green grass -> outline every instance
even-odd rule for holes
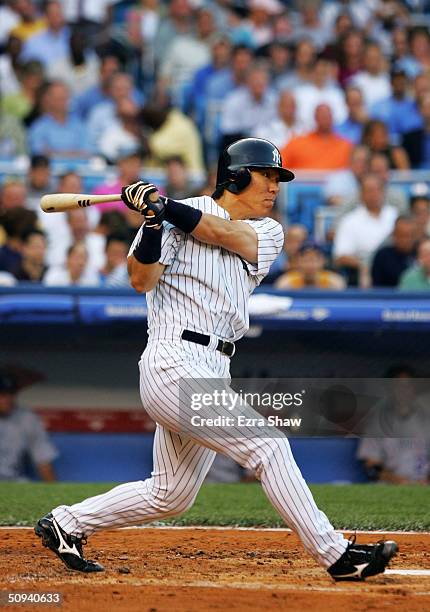
[[[313,485],[311,489],[320,508],[325,511],[336,528],[355,529],[418,530],[430,530],[430,487],[419,486],[361,485]],[[231,485],[209,484],[203,486],[193,507],[185,515],[165,522],[180,525],[228,525],[277,527],[285,525],[268,502],[259,484],[235,484]],[[75,503],[85,498],[108,490],[115,484],[105,483],[24,483],[2,482],[0,486],[0,525],[32,525],[41,516],[57,505]]]

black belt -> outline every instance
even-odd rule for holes
[[[180,336],[184,340],[196,343],[205,346],[209,346],[211,338],[209,335],[204,334],[196,332],[191,330],[185,329]],[[235,354],[235,344],[231,342],[219,339],[217,344],[216,349],[226,356],[231,357]]]

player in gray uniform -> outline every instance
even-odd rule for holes
[[[103,566],[84,558],[82,547],[85,538],[100,529],[140,524],[180,514],[192,505],[217,452],[224,454],[256,473],[269,500],[291,528],[297,532],[308,552],[336,579],[360,579],[382,572],[397,549],[396,543],[388,541],[359,547],[334,530],[324,513],[319,510],[293,458],[287,438],[278,431],[273,436],[264,431],[254,436],[243,426],[196,427],[191,424],[193,413],[191,392],[184,391],[184,381],[191,379],[190,386],[215,379],[230,382],[229,366],[235,343],[248,330],[248,297],[266,275],[283,246],[283,227],[269,216],[279,189],[279,182],[291,181],[295,175],[283,168],[279,151],[273,144],[263,139],[247,138],[231,144],[219,159],[216,190],[212,197],[205,196],[176,201],[161,197],[153,203],[157,190],[153,184],[139,182],[124,188],[122,197],[127,206],[142,213],[143,221],[129,252],[129,273],[132,286],[139,292],[147,292],[148,314],[148,344],[139,362],[141,398],[145,409],[157,424],[154,443],[154,467],[150,479],[119,485],[110,491],[71,506],[61,505],[37,522],[35,533],[70,567],[84,572],[101,571]],[[226,406],[212,405],[213,416],[232,416]],[[250,416],[257,414],[246,404],[241,409]]]

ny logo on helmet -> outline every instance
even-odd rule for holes
[[[280,166],[281,164],[281,157],[279,152],[277,149],[273,149],[272,154],[274,163],[275,163]]]

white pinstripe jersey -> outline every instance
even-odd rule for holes
[[[155,288],[146,294],[148,309],[148,331],[150,340],[161,338],[177,338],[184,329],[189,329],[235,342],[244,335],[249,326],[248,301],[249,296],[268,272],[272,263],[282,249],[284,237],[282,226],[270,217],[252,220],[243,220],[252,226],[258,236],[258,261],[255,265],[244,261],[237,255],[222,248],[205,244],[169,224],[164,223],[160,261],[166,268]],[[219,206],[209,195],[181,200],[186,204],[207,213],[226,219],[230,218],[226,210]],[[130,255],[142,237],[139,229],[130,249]]]

